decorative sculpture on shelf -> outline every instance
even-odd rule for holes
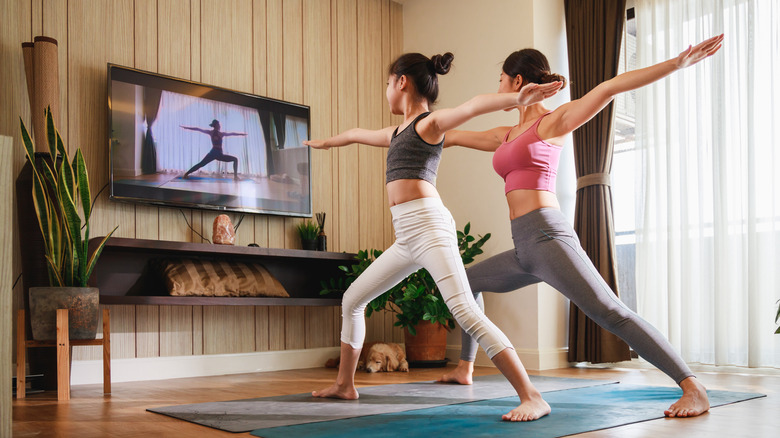
[[[225,214],[221,214],[214,219],[213,226],[213,230],[212,241],[214,244],[233,245],[235,240],[235,229],[229,217]]]

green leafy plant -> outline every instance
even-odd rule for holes
[[[32,192],[34,207],[43,238],[50,285],[54,287],[85,287],[106,242],[117,229],[112,230],[100,243],[91,256],[88,251],[89,233],[89,220],[92,212],[88,173],[82,151],[77,147],[72,161],[68,159],[68,155],[59,132],[55,128],[50,108],[45,112],[48,145],[51,161],[44,159],[36,160],[33,142],[25,125],[20,119],[21,131],[24,149],[33,169],[33,188]],[[58,154],[62,157],[61,164],[56,164]],[[78,203],[82,209],[79,214]]]
[[[780,300],[778,300],[778,308],[775,320],[775,323],[780,323]],[[774,333],[776,334],[780,334],[780,326],[779,326]]]
[[[319,232],[319,227],[310,220],[306,220],[298,224],[296,227],[301,239],[306,240],[312,240],[316,239]]]
[[[375,311],[387,310],[396,314],[396,321],[394,325],[407,329],[412,335],[417,335],[414,327],[422,321],[428,321],[432,323],[439,323],[450,329],[454,329],[454,319],[446,305],[437,286],[428,271],[424,269],[420,269],[407,277],[395,286],[369,303],[366,312],[366,316],[371,316]],[[346,273],[343,277],[322,282],[321,294],[343,293],[356,278],[364,272],[369,265],[381,255],[382,251],[375,249],[359,251],[356,257],[357,263],[352,265],[338,267]],[[474,257],[483,252],[482,247],[490,237],[490,233],[476,238],[470,234],[470,223],[466,223],[463,231],[457,231],[458,245],[464,265],[474,262]]]

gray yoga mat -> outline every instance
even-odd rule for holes
[[[475,377],[473,385],[442,384],[429,381],[425,382],[386,385],[359,388],[360,398],[356,400],[321,399],[313,397],[308,393],[260,398],[150,408],[149,411],[214,428],[232,432],[246,432],[258,429],[326,421],[380,414],[400,412],[505,397],[516,396],[516,392],[502,375]],[[530,376],[533,383],[541,392],[547,392],[617,383],[613,381]]]

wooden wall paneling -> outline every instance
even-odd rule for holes
[[[284,0],[282,7],[282,28],[283,34],[282,43],[283,89],[283,100],[294,103],[303,104],[304,100],[304,90],[306,85],[303,81],[303,16],[301,0]],[[285,248],[301,248],[300,238],[295,227],[305,219],[286,217],[284,221]]]
[[[136,357],[158,357],[160,354],[160,306],[152,305],[136,305],[136,321],[135,325],[136,341]]]
[[[331,44],[331,7],[330,2],[303,2],[303,103],[311,107],[311,138],[325,138],[331,135],[332,130],[331,103],[332,99],[331,88],[332,75]],[[333,219],[333,178],[331,152],[311,149],[312,169],[311,178],[312,184],[313,212],[326,212],[325,234],[332,237]],[[338,345],[333,327],[335,323],[333,309],[329,307],[310,307],[305,309],[306,329],[306,348],[328,347]],[[329,250],[333,250],[331,242],[330,246]]]
[[[334,325],[333,326],[333,335],[335,340],[335,344],[340,346],[341,333],[342,321],[342,309],[339,305],[339,307],[334,307],[333,310]]]
[[[130,305],[112,305],[107,307],[110,309],[111,329],[111,355],[112,359],[136,358],[135,323],[135,310],[136,306]],[[76,357],[76,353],[74,350],[74,360],[81,360],[81,357]]]
[[[250,352],[255,351],[255,339],[254,306],[203,306],[203,341],[204,349],[203,354],[221,354]]]
[[[193,355],[200,355],[204,354],[203,318],[203,306],[192,306],[192,347]]]
[[[315,307],[309,307],[305,308],[305,319],[306,323],[305,328],[305,335],[306,343],[304,348],[313,348],[335,346],[337,345],[337,339],[334,335],[334,324],[335,324],[332,307],[323,307],[317,306]]]
[[[252,3],[248,0],[232,0],[227,2],[214,0],[203,0],[201,4],[201,45],[201,82],[239,91],[251,91],[253,79],[252,68]],[[203,354],[232,353],[254,351],[254,308],[242,306],[204,306],[203,311]],[[201,222],[200,233],[210,241],[212,237],[212,225],[219,212],[203,210],[201,214]]]
[[[285,314],[285,332],[284,336],[285,342],[285,350],[306,348],[306,325],[308,321],[305,320],[305,311],[303,306],[284,306]]]
[[[391,21],[391,4],[394,1],[388,0],[382,1],[382,17],[381,21],[382,27],[382,60],[385,64],[383,71],[384,80],[387,81],[387,67],[394,59],[391,49],[391,43],[393,32],[393,24]],[[383,229],[384,247],[387,248],[394,242],[390,210],[386,208],[383,214]],[[389,126],[393,124],[394,120],[390,111],[385,97],[382,115],[383,126]],[[383,201],[387,207],[389,202],[386,190],[383,193]],[[386,158],[382,165],[382,173],[386,174]]]
[[[36,36],[43,35],[44,30],[43,25],[43,0],[30,0],[31,8],[31,26],[32,34],[29,40],[30,41]]]
[[[295,103],[304,103],[304,89],[306,85],[303,81],[303,17],[301,0],[285,0],[282,5],[282,65],[284,74],[282,83],[284,100]],[[304,308],[299,306],[285,306],[285,349],[301,349],[306,347],[306,322]],[[285,241],[284,248],[300,248],[300,238],[295,228],[303,219],[286,217],[283,222]]]
[[[193,354],[193,306],[159,306],[159,356],[187,356]]]
[[[31,128],[30,109],[21,43],[25,41],[32,41],[31,21],[32,17],[30,2],[5,2],[5,8],[9,17],[17,17],[15,20],[5,19],[0,30],[0,53],[2,53],[0,60],[0,105],[7,110],[0,112],[0,135],[11,137],[11,149],[9,157],[14,182],[26,160],[21,144],[19,122],[20,118]],[[21,274],[20,237],[18,232],[12,232],[12,262],[13,282]],[[14,316],[17,309],[23,308],[23,289],[21,279],[11,293]],[[15,190],[12,190],[12,212],[11,221],[14,230],[18,230]],[[13,329],[14,349],[16,336],[15,328],[16,324],[12,324]],[[61,71],[67,69],[62,66]]]
[[[12,371],[10,358],[14,357],[12,346],[13,337],[8,335],[13,332],[14,318],[15,313],[12,308],[12,302],[11,289],[13,281],[13,273],[11,264],[5,262],[0,265],[0,332],[6,334],[0,338],[0,358],[4,358],[0,364],[0,415],[0,436],[11,436],[12,414],[11,404],[12,396]],[[10,224],[13,210],[12,201],[13,183],[12,166],[13,138],[6,136],[0,136],[0,200],[0,223]],[[0,231],[0,260],[6,261],[11,259],[13,254],[12,229],[4,225]]]
[[[158,72],[167,75],[179,78],[193,80],[191,60],[193,49],[193,34],[200,30],[192,27],[192,6],[189,0],[166,0],[157,3],[158,16],[157,20],[158,24],[157,29],[158,40],[157,44]],[[180,209],[186,216],[188,221],[192,221],[192,210],[160,207],[158,211],[159,225],[159,240],[193,242],[193,235],[181,213]]]
[[[158,0],[135,0],[134,5],[134,67],[143,70],[154,72],[158,72]],[[158,357],[160,353],[160,315],[159,306],[136,306],[135,322],[136,336],[136,357]],[[159,207],[139,204],[135,204],[135,230],[134,237],[146,239],[159,239]]]
[[[390,58],[387,60],[388,64],[394,60],[403,53],[403,6],[396,2],[390,1],[390,32],[391,36],[390,43]],[[398,327],[393,327],[393,337],[396,342],[404,342],[404,337],[403,330]],[[403,115],[391,115],[391,124],[399,125],[403,120]],[[390,229],[386,230],[386,238],[390,239],[391,244],[394,240],[394,233],[391,225]],[[392,321],[395,322],[394,316]]]
[[[270,349],[269,342],[269,338],[270,334],[269,329],[269,306],[255,306],[255,351],[267,351]]]
[[[284,7],[282,0],[266,0],[266,66],[266,96],[277,99],[284,99],[284,52],[283,41],[285,37],[283,29],[284,19],[283,11]],[[286,239],[285,222],[284,218],[279,216],[267,216],[268,247],[275,248],[285,248]]]
[[[358,20],[357,57],[358,126],[368,129],[382,129],[382,112],[385,100],[383,91],[385,82],[381,46],[381,0],[368,0],[357,3]],[[383,198],[385,179],[382,171],[386,149],[361,144],[358,148],[359,156],[359,214],[360,227],[359,248],[371,248],[384,249],[384,238],[383,233],[384,211],[388,209]]]
[[[143,70],[154,72],[158,72],[158,43],[159,39],[158,30],[158,0],[136,0],[134,4],[134,67]],[[159,218],[158,213],[159,207],[140,204],[135,204],[135,238],[159,239]],[[151,129],[154,133],[154,125]]]
[[[42,3],[43,7],[42,22],[42,35],[52,37],[58,41],[58,53],[60,108],[60,118],[55,123],[65,143],[68,144],[68,127],[67,123],[68,117],[67,105],[68,99],[68,73],[67,64],[68,60],[67,15],[67,2],[52,0],[44,0]]]
[[[284,350],[285,348],[285,307],[279,306],[270,306],[268,309],[268,322],[269,344],[269,350],[273,351]]]
[[[202,66],[203,50],[202,44],[203,34],[201,18],[203,14],[202,0],[191,0],[191,57],[191,80],[199,82],[203,82]],[[201,210],[190,210],[190,225],[193,229],[189,230],[189,235],[192,242],[203,242],[201,238],[195,232],[202,233],[202,219]]]
[[[253,40],[253,93],[262,96],[267,96],[267,47],[266,0],[254,0],[252,6],[253,28],[252,36]],[[255,243],[263,247],[268,247],[268,217],[265,215],[252,215],[252,224],[254,228]]]
[[[336,0],[335,12],[338,32],[337,37],[336,74],[337,92],[335,96],[337,103],[337,133],[353,128],[358,127],[358,104],[355,72],[358,70],[357,49],[357,0]],[[339,246],[341,251],[356,252],[360,249],[358,236],[364,231],[360,229],[359,217],[361,213],[359,202],[359,149],[353,145],[338,149],[338,206],[336,218],[339,224]]]
[[[332,75],[330,6],[330,2],[304,2],[303,7],[303,63],[304,103],[310,107],[311,117],[311,138],[318,139],[329,137],[332,132],[332,113],[331,108],[332,96],[331,89]],[[331,237],[334,221],[333,184],[334,176],[332,166],[331,151],[311,149],[312,169],[311,173],[313,206],[314,212],[326,212],[325,234]]]
[[[382,129],[382,110],[383,98],[380,94],[384,81],[382,77],[381,27],[381,0],[370,0],[357,2],[357,72],[356,83],[358,95],[358,126],[367,129]],[[359,209],[359,249],[375,248],[385,250],[383,233],[384,211],[387,207],[384,203],[384,182],[383,165],[384,149],[365,145],[358,145]],[[384,315],[379,312],[366,320],[366,341],[384,341]]]
[[[111,62],[123,65],[133,65],[133,20],[128,20],[133,14],[133,1],[121,0],[110,3],[68,2],[68,71],[69,85],[68,98],[69,152],[72,156],[75,146],[80,146],[90,173],[90,186],[93,197],[108,183],[108,162],[106,106],[106,63]],[[135,237],[134,205],[124,203],[108,202],[107,191],[103,191],[95,205],[90,224],[91,237],[105,235],[117,225],[116,237]]]

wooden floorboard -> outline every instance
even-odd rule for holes
[[[72,387],[71,400],[58,403],[56,392],[34,394],[25,399],[13,402],[13,437],[147,437],[170,436],[205,437],[251,436],[220,431],[145,411],[149,407],[227,400],[300,393],[322,388],[334,381],[336,369],[314,369],[140,382],[114,383],[112,395],[102,395],[102,385],[81,385]],[[769,394],[765,398],[719,407],[700,417],[687,419],[660,419],[577,435],[590,438],[617,437],[745,437],[756,438],[780,436],[780,376],[776,374],[748,374],[699,372],[699,378],[708,388]],[[672,381],[655,369],[616,369],[568,368],[530,373],[548,376],[593,379],[612,379],[634,384],[672,386]],[[357,374],[358,385],[363,386],[431,380],[443,373],[440,369],[416,369],[409,373]],[[494,368],[478,367],[474,375],[497,374]]]

